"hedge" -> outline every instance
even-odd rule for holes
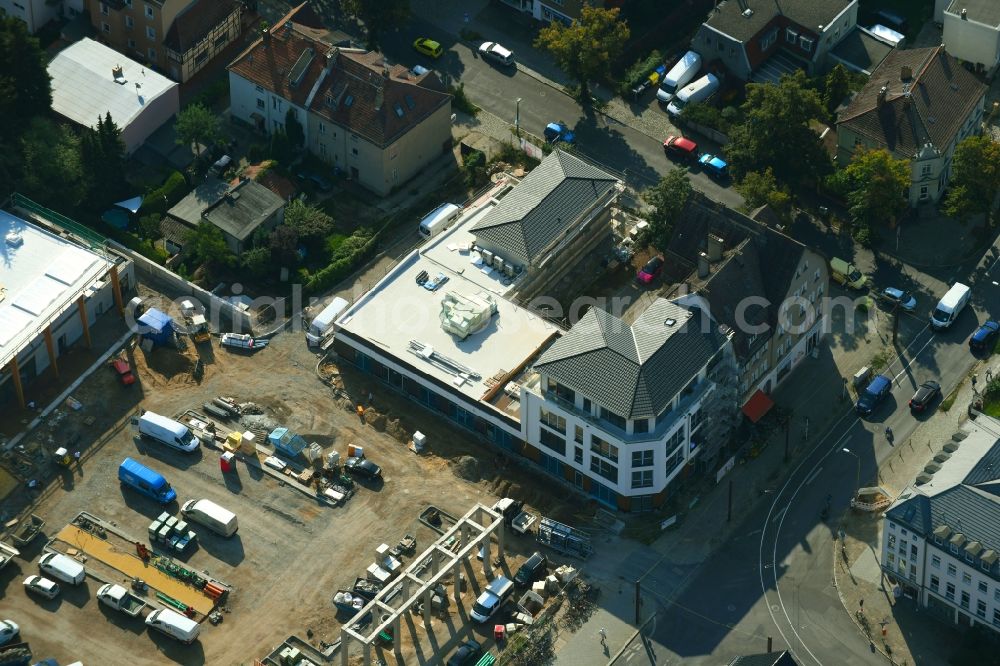
[[[178,171],[173,171],[163,185],[147,194],[141,209],[141,215],[156,214],[165,215],[168,209],[185,197],[191,190],[182,174]]]
[[[346,278],[364,262],[374,255],[378,246],[379,234],[372,235],[368,240],[356,234],[347,238],[338,249],[338,256],[326,267],[311,275],[304,288],[306,294],[315,294],[332,286]]]
[[[663,58],[659,51],[655,50],[645,59],[638,60],[623,74],[622,79],[619,83],[617,92],[622,98],[631,95],[631,91],[645,81],[648,77],[659,65],[664,64]]]

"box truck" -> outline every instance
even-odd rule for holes
[[[347,300],[340,297],[336,297],[315,317],[312,320],[306,332],[307,345],[316,346],[320,345],[330,332],[336,319],[346,310],[349,305]]]
[[[187,426],[167,417],[148,411],[138,417],[137,423],[140,437],[156,441],[176,450],[187,453],[192,453],[198,449],[200,441]]]
[[[188,500],[182,507],[181,512],[185,519],[203,525],[223,537],[229,537],[236,533],[238,529],[237,517],[234,513],[207,499]]]
[[[717,92],[720,86],[720,80],[714,75],[709,73],[678,91],[676,95],[671,101],[667,109],[671,115],[676,116],[680,114],[685,106],[689,104],[706,102],[709,99]]]

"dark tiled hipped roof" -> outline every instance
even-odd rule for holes
[[[178,53],[183,53],[206,38],[215,27],[239,9],[239,3],[235,0],[199,0],[183,10],[175,18],[167,33],[163,42],[164,46]]]
[[[818,27],[827,25],[843,11],[850,4],[851,0],[727,0],[717,5],[711,12],[705,24],[741,42],[746,42],[766,27],[776,17],[783,16],[795,23],[814,32],[818,32]]]

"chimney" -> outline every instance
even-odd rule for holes
[[[720,237],[711,233],[708,235],[707,250],[706,255],[709,261],[714,263],[722,259],[724,240]]]
[[[376,90],[374,105],[375,110],[378,111],[382,108],[384,101],[384,94],[383,89],[380,85]]]
[[[262,42],[265,47],[270,46],[271,34],[269,29],[265,29],[261,31]]]
[[[967,9],[963,8],[961,11],[961,19],[964,20],[968,20],[967,17]]]
[[[911,80],[913,75],[912,72],[912,68],[907,65],[903,65],[901,69],[900,77],[901,81],[907,81]]]
[[[879,91],[877,99],[877,108],[882,108],[885,102],[886,97],[888,90],[888,86],[884,84]]]
[[[113,79],[123,78],[123,67],[120,65],[112,68],[112,75]]]
[[[702,279],[707,278],[711,272],[710,269],[709,256],[704,252],[700,252],[698,259],[698,277]]]

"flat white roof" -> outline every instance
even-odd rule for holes
[[[147,104],[178,84],[90,38],[85,38],[61,50],[46,67],[52,79],[52,107],[57,113],[86,127],[95,127],[98,118],[109,112],[118,128],[124,129],[143,111]],[[122,74],[117,83],[111,72],[120,66]]]
[[[4,211],[0,211],[0,369],[4,366],[38,335],[97,280],[101,277],[112,262],[91,251],[44,230]]]
[[[338,328],[364,339],[389,356],[398,358],[476,400],[481,400],[493,383],[493,378],[516,369],[539,350],[560,328],[502,297],[512,287],[511,280],[498,271],[486,271],[471,262],[475,255],[469,248],[474,238],[468,230],[496,203],[484,197],[467,209],[455,225],[406,257],[369,291],[358,299],[337,321]],[[496,304],[497,312],[484,329],[462,340],[443,329],[440,319],[443,297],[450,292],[481,302],[486,295]],[[448,279],[433,292],[416,283],[422,271],[432,280],[442,275]],[[429,346],[436,356],[427,359],[426,350]],[[425,355],[413,353],[423,347]]]

